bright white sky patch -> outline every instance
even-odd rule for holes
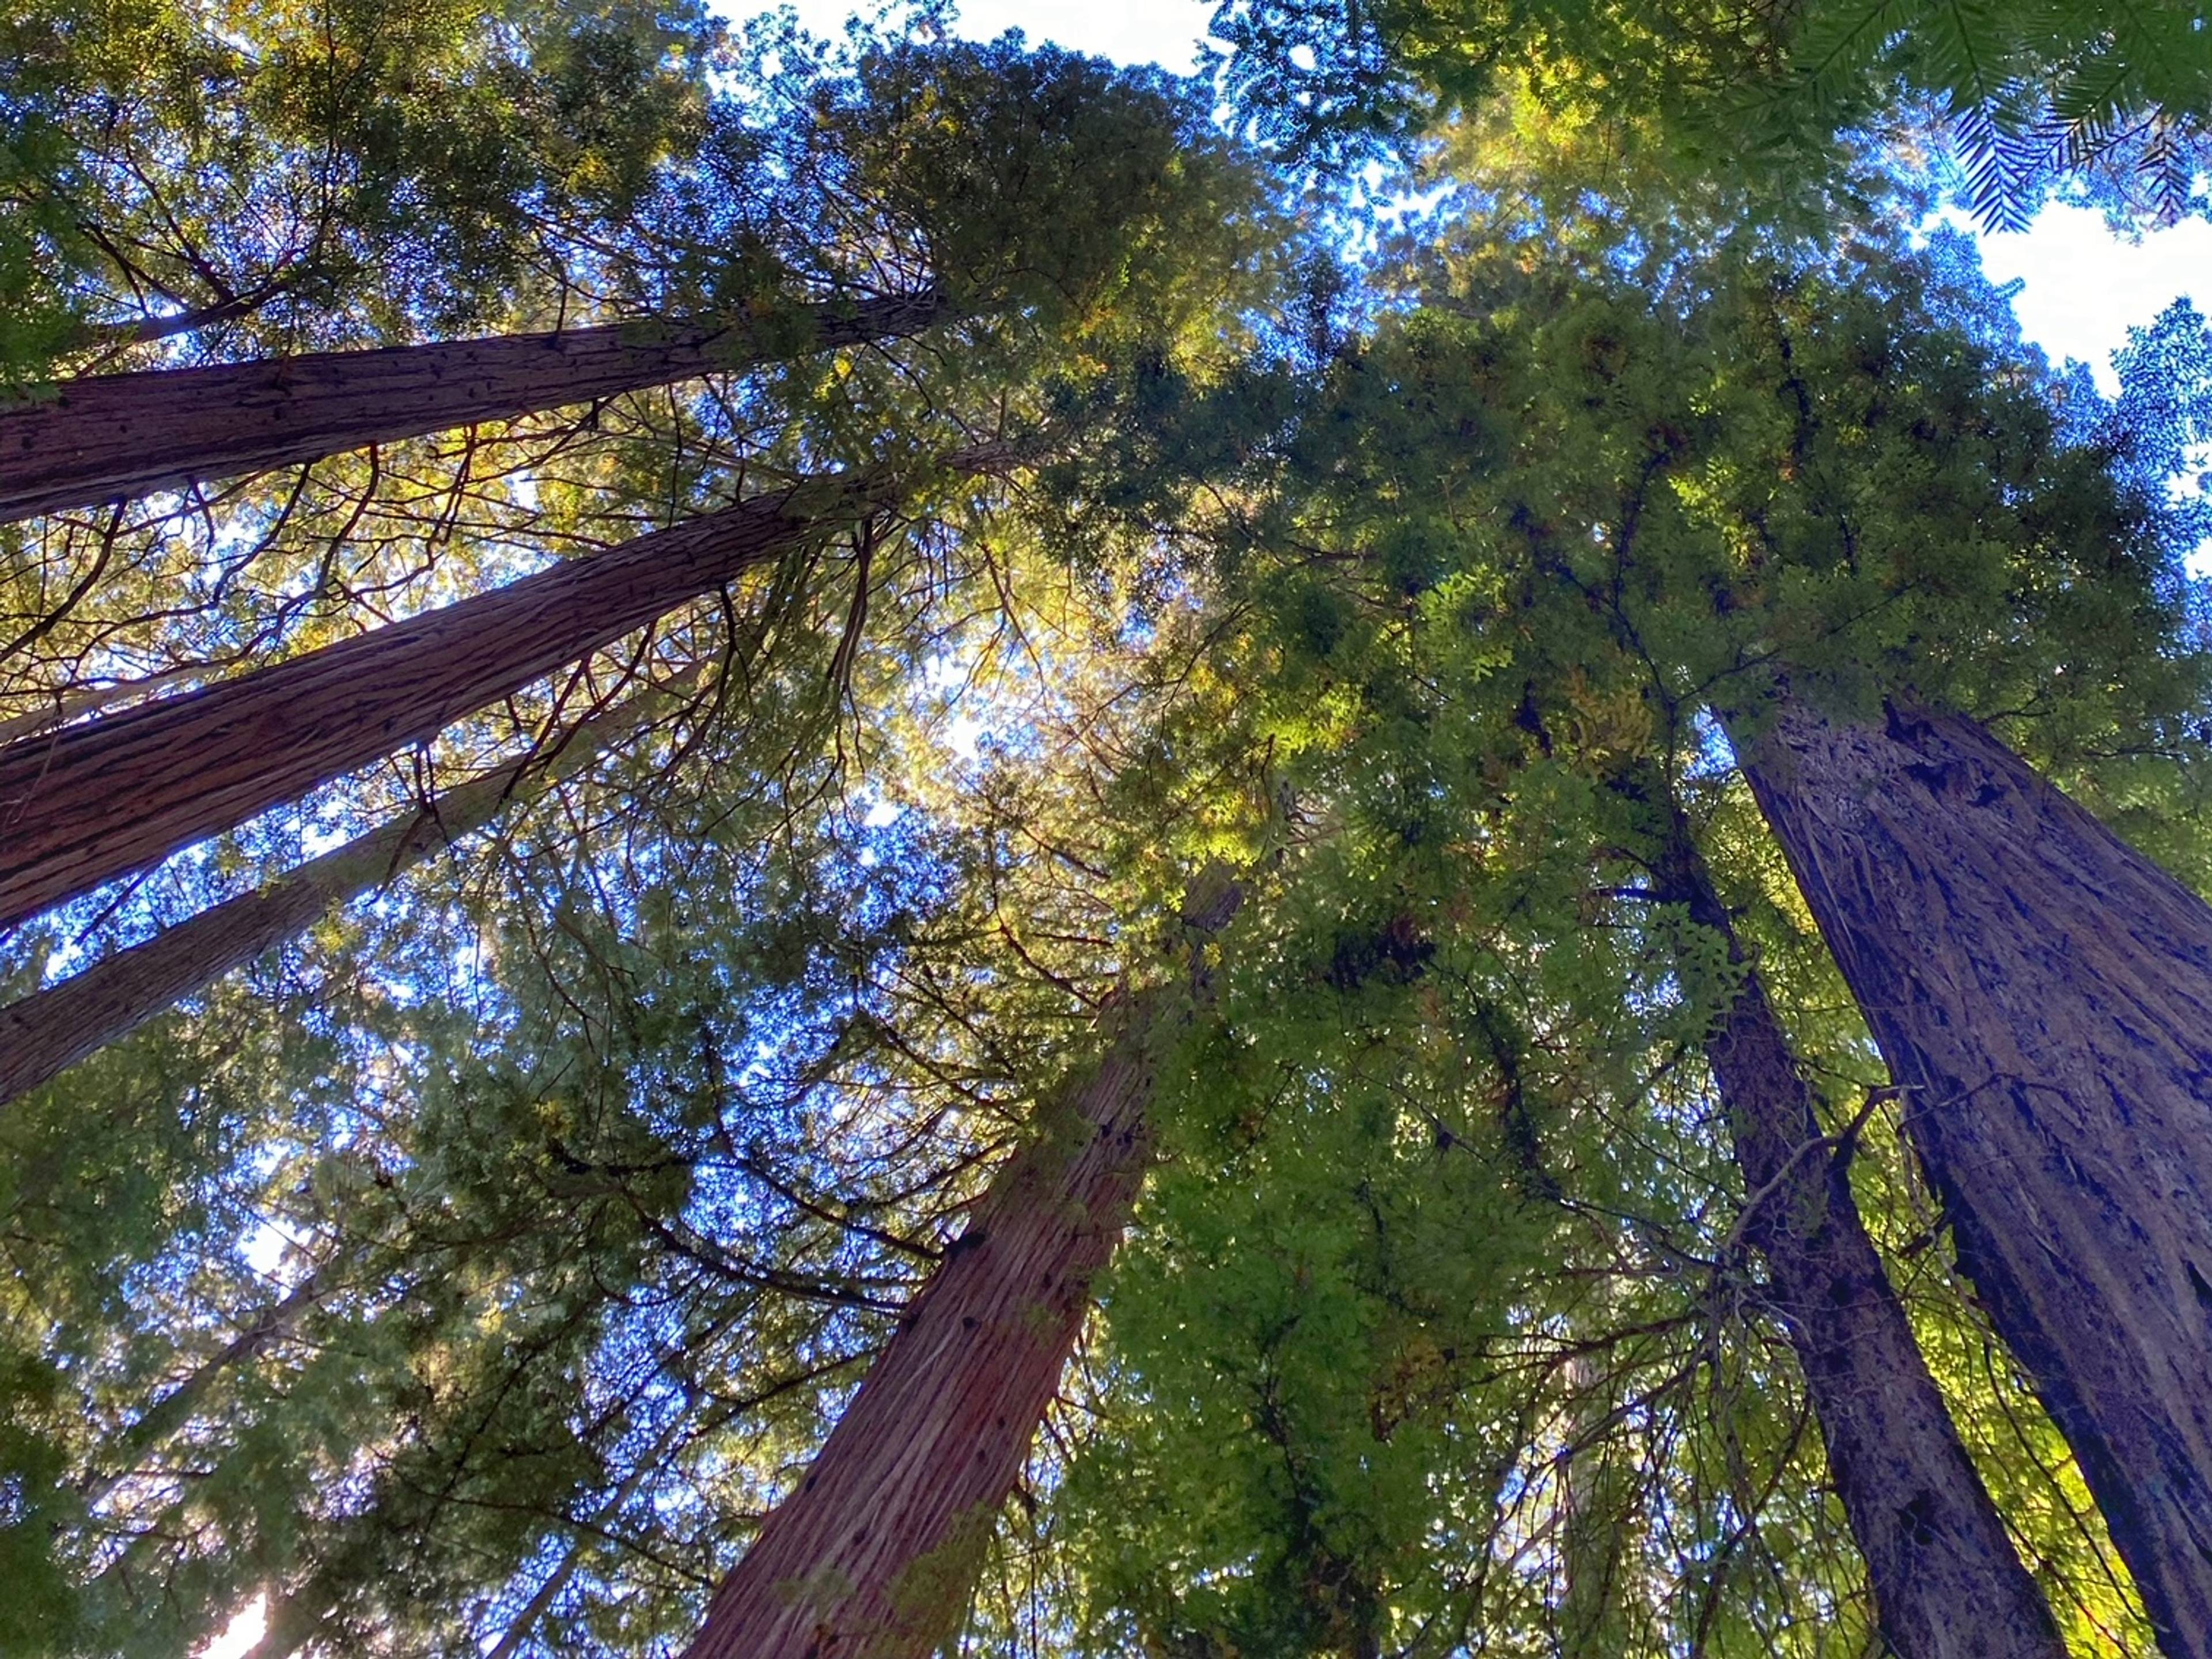
[[[2148,232],[2134,242],[2107,231],[2100,213],[2084,208],[2054,205],[2043,210],[2027,232],[1984,234],[1979,238],[1985,270],[1993,280],[2025,282],[2013,305],[2024,332],[2056,362],[2072,356],[2088,364],[2108,394],[2118,388],[2109,355],[2124,343],[2129,327],[2147,325],[2179,295],[2190,295],[2202,310],[2212,308],[2212,222],[2197,219]]]
[[[1215,8],[1213,0],[965,0],[959,9],[956,32],[965,39],[993,40],[1011,28],[1020,28],[1032,43],[1048,40],[1064,47],[1126,64],[1153,63],[1179,74],[1195,69],[1195,48]],[[833,36],[842,32],[846,19],[856,11],[873,11],[847,0],[793,0],[802,24],[813,33]],[[750,0],[709,0],[713,9],[735,21],[777,8]]]

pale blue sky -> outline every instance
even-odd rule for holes
[[[2080,357],[2110,390],[2109,354],[2124,343],[2128,327],[2147,324],[2179,294],[2191,293],[2202,309],[2212,309],[2212,222],[2197,220],[2130,242],[2112,236],[2091,210],[2056,207],[2045,210],[2027,234],[1983,236],[1985,264],[1994,280],[2025,279],[2014,305],[2024,331],[2055,360]],[[961,34],[985,40],[1018,27],[1030,37],[1127,63],[1152,62],[1181,72],[1194,67],[1194,48],[1213,9],[1213,0],[963,0],[958,26]],[[852,0],[794,0],[803,24],[817,33],[835,33],[854,8]],[[717,9],[735,18],[772,9],[749,0],[720,0]]]

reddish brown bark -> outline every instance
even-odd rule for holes
[[[1802,1368],[1836,1489],[1868,1568],[1881,1632],[1899,1659],[2064,1659],[2065,1650],[2042,1592],[2023,1566],[1926,1364],[1850,1190],[1845,1149],[1823,1139],[1809,1090],[1757,972],[1747,969],[1740,990],[1706,1043],[1748,1194],[1741,1232],[1768,1262],[1769,1297]],[[1679,817],[1668,870],[1672,888],[1694,920],[1723,933],[1737,963],[1745,962],[1729,915]]]
[[[1001,1171],[863,1383],[799,1488],[767,1518],[757,1538],[716,1594],[686,1659],[924,1659],[957,1623],[999,1512],[1011,1494],[1079,1332],[1092,1279],[1107,1263],[1126,1224],[1150,1157],[1146,1118],[1156,1059],[1174,1024],[1161,998],[1140,995],[1120,1011],[1121,1033],[1096,1071],[1045,1116],[1045,1133]],[[1225,896],[1185,918],[1202,932],[1219,927],[1237,902],[1233,887]]]
[[[992,1187],[791,1498],[777,1510],[715,1597],[689,1659],[769,1659],[769,1655],[838,1659],[927,1654],[956,1621],[982,1549],[1053,1396],[1086,1310],[1089,1282],[1106,1263],[1134,1201],[1149,1151],[1143,1121],[1152,1076],[1139,1008],[1136,1025],[1070,1102],[1079,1134],[1051,1133],[1018,1156]]]
[[[548,569],[493,591],[204,689],[0,749],[0,927],[130,872],[386,754],[433,737],[447,725],[640,628],[809,537],[872,512],[890,492],[882,474],[783,489]]]
[[[637,700],[580,725],[566,737],[550,763],[526,757],[464,784],[300,867],[265,887],[217,904],[27,998],[0,1008],[0,1105],[12,1102],[73,1064],[304,930],[319,918],[493,820],[523,780],[541,771],[556,776],[573,770],[640,726],[651,712],[646,700]]]
[[[82,378],[62,383],[52,398],[0,408],[0,521],[88,505],[278,466],[486,420],[507,418],[763,362],[920,332],[945,315],[941,297],[927,293],[804,307],[763,320],[716,326],[638,322],[550,332],[359,351],[324,353],[205,368]]]
[[[2170,1659],[2212,1657],[2212,910],[2039,777],[1972,720],[1898,711],[1883,726],[1830,720],[1787,701],[1772,723],[1739,733],[1746,773],[1906,1101],[1906,1126],[1953,1229],[1962,1268],[2074,1450]]]

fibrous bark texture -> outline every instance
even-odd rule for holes
[[[1152,1077],[1139,1006],[1138,1023],[1072,1099],[1072,1134],[1050,1133],[1019,1154],[997,1180],[866,1380],[797,1491],[775,1512],[716,1596],[687,1659],[883,1659],[928,1654],[957,1620],[983,1548],[1054,1395],[1087,1308],[1089,1283],[1108,1260],[1129,1214],[1149,1155],[1144,1121]]]
[[[62,383],[52,398],[0,409],[0,521],[82,507],[278,466],[483,421],[508,418],[806,352],[916,334],[942,318],[945,307],[934,292],[817,304],[750,321],[708,325],[639,322],[542,333],[80,379]]]
[[[1784,702],[1775,720],[1740,735],[1739,756],[1814,915],[1905,1097],[1906,1126],[1954,1231],[1960,1266],[2074,1450],[2170,1659],[2212,1659],[2212,909],[2049,785],[1972,720],[1897,710],[1882,724],[1828,720],[1800,702]]]
[[[1122,1030],[1095,1072],[1044,1117],[1044,1133],[1001,1171],[868,1375],[798,1489],[767,1518],[757,1538],[716,1594],[686,1659],[924,1659],[957,1622],[1000,1510],[1011,1495],[1081,1328],[1091,1281],[1108,1261],[1130,1214],[1150,1154],[1146,1118],[1157,1056],[1175,1023],[1158,997],[1141,994],[1116,1011]],[[1237,902],[1233,887],[1201,917],[1187,909],[1185,919],[1205,932],[1219,927]]]
[[[2063,1659],[2066,1652],[2042,1592],[2025,1569],[1958,1433],[1856,1208],[1847,1176],[1848,1150],[1822,1137],[1807,1084],[1756,970],[1747,969],[1739,991],[1706,1044],[1749,1196],[1741,1232],[1769,1264],[1769,1297],[1802,1368],[1834,1483],[1868,1569],[1881,1632],[1899,1659]],[[1674,875],[1692,919],[1724,933],[1735,961],[1744,962],[1729,916],[1682,825],[1678,824]]]
[[[535,771],[556,775],[573,770],[641,725],[651,709],[641,699],[586,721],[569,732],[550,763],[526,757],[450,790],[293,871],[263,889],[223,902],[25,999],[0,1008],[0,1105],[12,1102],[76,1062],[306,929],[319,917],[492,821],[522,781]]]
[[[880,474],[785,489],[557,566],[493,591],[191,693],[0,748],[0,927],[130,872],[380,757],[434,736],[450,723],[627,635],[810,537],[870,513],[890,491]]]

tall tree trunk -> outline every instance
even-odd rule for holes
[[[1747,968],[1740,989],[1706,1043],[1748,1194],[1741,1231],[1768,1262],[1771,1298],[1802,1366],[1838,1492],[1869,1571],[1881,1632],[1899,1659],[2064,1659],[2065,1650],[2041,1590],[2025,1569],[1962,1443],[1857,1211],[1846,1174],[1850,1149],[1823,1138],[1808,1089],[1757,971]],[[1723,934],[1734,963],[1747,962],[1729,916],[1676,808],[1662,885],[1698,922]]]
[[[1011,1493],[1078,1337],[1093,1278],[1106,1265],[1125,1225],[1151,1154],[1146,1118],[1157,1059],[1177,1022],[1168,998],[1146,993],[1117,1009],[1121,1032],[1094,1072],[1043,1116],[1044,1133],[1000,1172],[866,1379],[798,1489],[769,1516],[750,1547],[716,1593],[685,1659],[923,1659],[957,1625],[1000,1511]],[[1224,883],[1218,892],[1186,904],[1185,924],[1203,934],[1224,925],[1241,896]]]
[[[812,481],[561,564],[497,589],[204,689],[0,748],[0,928],[147,865],[382,756],[433,737],[450,723],[630,633],[818,532],[865,516],[892,496],[888,476],[873,473]]]
[[[553,780],[571,774],[646,722],[659,699],[648,692],[573,728],[549,760],[531,755],[460,785],[301,866],[265,887],[223,902],[25,999],[0,1008],[0,1106],[9,1103],[167,1009],[299,933],[319,918],[492,821],[522,782],[538,772]]]
[[[1883,725],[1832,721],[1786,698],[1768,725],[1738,724],[1738,754],[1809,905],[1905,1097],[1907,1128],[1952,1226],[1962,1268],[2074,1450],[2170,1659],[2212,1659],[2212,909],[2053,788],[1971,719],[1895,710]]]
[[[110,1470],[89,1479],[81,1492],[87,1507],[97,1504],[134,1472],[137,1458],[189,1420],[216,1382],[234,1366],[254,1358],[272,1342],[289,1334],[294,1325],[328,1292],[331,1276],[327,1261],[310,1272],[286,1296],[264,1308],[228,1344],[210,1356],[155,1401],[102,1451]]]
[[[356,351],[322,353],[204,368],[81,378],[62,383],[52,398],[0,409],[0,522],[283,465],[486,420],[507,418],[807,352],[917,334],[945,316],[942,296],[926,292],[867,300],[829,301],[730,325],[667,324],[649,320],[552,332]]]
[[[479,1646],[480,1659],[511,1659],[523,1649],[544,1614],[573,1579],[584,1558],[585,1537],[574,1538],[559,1562],[504,1628],[497,1642],[487,1649]],[[678,1413],[648,1447],[640,1452],[631,1470],[589,1522],[591,1531],[606,1536],[623,1510],[649,1478],[660,1474],[660,1466],[693,1425],[688,1411]]]
[[[1559,1457],[1556,1477],[1561,1583],[1557,1613],[1559,1659],[1617,1659],[1630,1648],[1625,1607],[1635,1586],[1627,1582],[1633,1570],[1618,1446],[1611,1443],[1609,1433],[1620,1390],[1589,1352],[1571,1353],[1561,1370],[1566,1396],[1568,1443]]]

